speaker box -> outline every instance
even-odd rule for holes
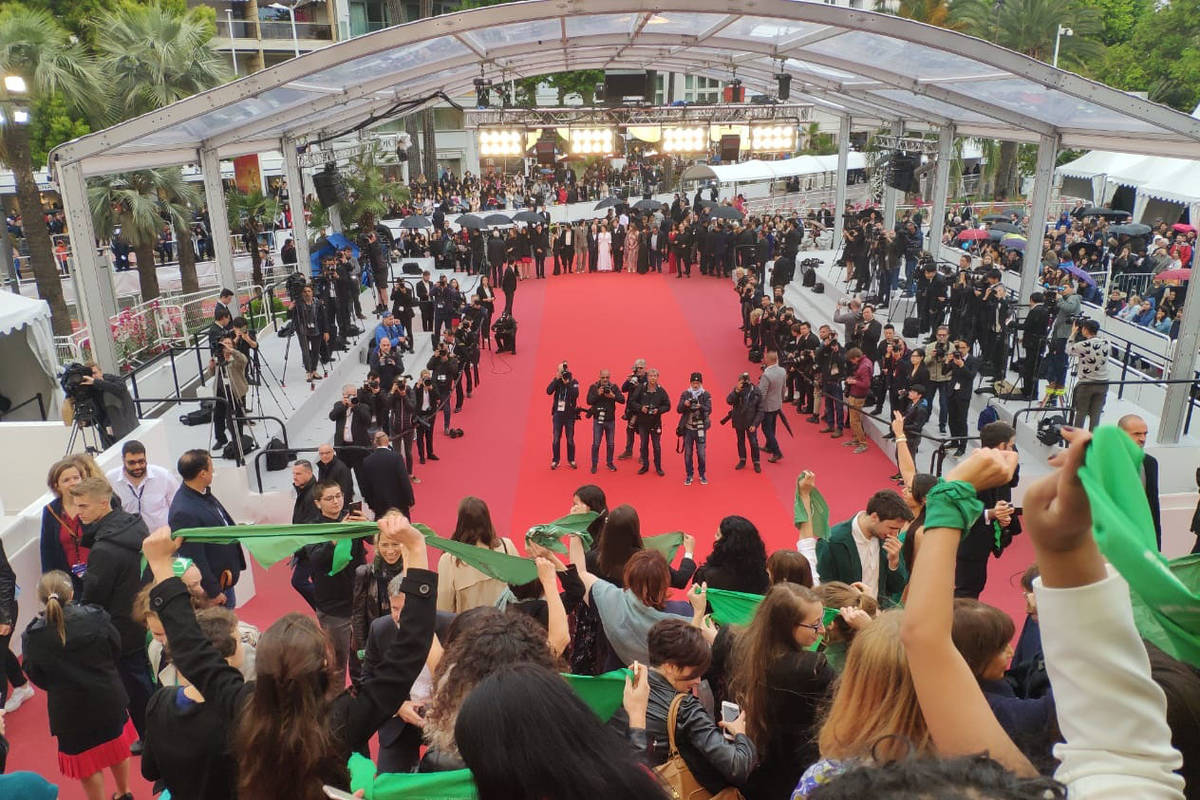
[[[616,72],[605,72],[603,98],[598,98],[610,104],[619,104],[626,98],[635,98],[644,102],[652,102],[655,94],[656,72],[652,71],[614,71]]]
[[[535,151],[538,164],[552,166],[555,164],[555,142],[552,140],[540,140],[535,143]]]
[[[919,156],[898,151],[894,151],[889,159],[887,176],[885,182],[889,187],[907,192],[915,191],[916,182],[914,173],[919,164]]]
[[[345,185],[341,175],[336,170],[327,167],[324,171],[313,173],[313,184],[318,200],[323,206],[328,207],[344,202],[347,198]]]
[[[722,162],[737,162],[740,152],[740,136],[737,134],[726,134],[721,136],[720,145],[720,158]]]

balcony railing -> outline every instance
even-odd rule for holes
[[[293,38],[291,20],[263,20],[258,22],[259,35],[255,35],[255,22],[247,20],[217,20],[218,32],[229,38],[238,39],[257,39],[279,41],[289,41]],[[307,22],[297,21],[295,35],[299,41],[332,41],[332,25],[326,22]]]

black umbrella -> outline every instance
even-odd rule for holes
[[[541,215],[535,212],[527,210],[523,210],[515,214],[512,218],[513,222],[541,223],[545,223],[545,218]]]
[[[719,202],[708,199],[700,199],[700,205],[702,209],[709,209],[719,206]]]
[[[988,230],[989,239],[993,241],[999,241],[1010,232],[1007,231],[1001,231],[994,227]]]
[[[616,196],[609,196],[601,200],[594,206],[594,210],[602,210],[611,207],[617,206],[621,202]]]
[[[734,220],[739,220],[743,218],[744,214],[736,208],[731,206],[717,205],[710,209],[710,216],[714,218]]]
[[[981,217],[981,220],[985,222],[1007,222],[1011,220],[1010,215],[1000,214],[989,214]]]
[[[504,226],[512,224],[512,220],[504,214],[497,213],[493,213],[484,218],[484,222],[489,226]]]
[[[487,223],[481,218],[473,214],[462,214],[456,219],[456,223],[462,228],[470,230],[479,230],[487,227]]]
[[[663,204],[657,201],[650,199],[643,199],[636,202],[633,206],[634,209],[648,211],[652,211],[660,209]]]
[[[432,224],[427,217],[420,215],[413,215],[403,219],[400,224],[400,227],[406,229],[426,229],[432,227]]]
[[[1115,225],[1108,228],[1108,232],[1118,235],[1141,236],[1149,234],[1152,230],[1150,226],[1138,223],[1129,223],[1125,224]]]
[[[1019,227],[1008,222],[997,222],[990,225],[990,230],[995,231],[1000,231],[1006,233],[1022,233],[1022,231]]]
[[[1130,212],[1120,210],[1108,209],[1093,206],[1089,207],[1085,207],[1075,212],[1077,217],[1083,217],[1096,216],[1111,219],[1123,218],[1133,216]]]

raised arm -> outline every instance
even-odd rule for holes
[[[979,448],[927,495],[927,524],[920,558],[916,562],[909,588],[901,635],[919,703],[935,745],[942,756],[966,755],[983,752],[1020,775],[1032,776],[1038,773],[998,723],[976,679],[952,640],[955,561],[960,540],[982,508],[974,493],[1009,482],[1019,456],[1014,452]]]
[[[558,590],[556,575],[556,563],[546,558],[537,558],[536,562],[539,580],[542,586],[548,613],[548,641],[552,652],[556,657],[562,654],[570,643],[570,634],[566,610]]]
[[[913,478],[917,471],[915,462],[907,445],[907,436],[905,432],[904,415],[898,411],[894,411],[891,426],[892,431],[895,437],[898,469],[905,485],[911,487]]]
[[[586,563],[586,558],[582,543],[578,536],[567,536],[568,555],[570,562],[576,569],[580,581],[584,588],[584,599],[587,600],[593,585],[600,579],[589,572]]]

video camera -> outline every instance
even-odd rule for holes
[[[285,283],[285,287],[290,300],[295,304],[301,300],[303,290],[307,284],[307,279],[301,272],[297,271],[289,274]]]
[[[59,380],[61,386],[67,398],[71,399],[74,407],[74,419],[82,426],[98,423],[100,417],[99,408],[96,403],[96,389],[84,382],[84,378],[93,378],[93,371],[87,366],[74,362],[66,365]]]

